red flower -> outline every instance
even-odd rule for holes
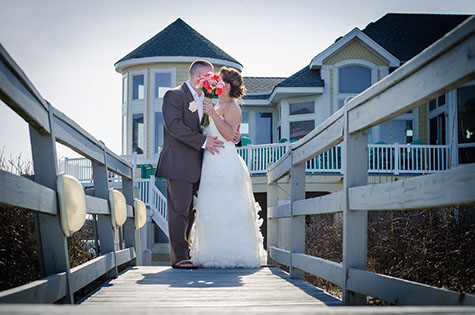
[[[218,96],[223,94],[224,90],[224,88],[216,88],[216,92],[215,90],[216,95],[218,95]]]

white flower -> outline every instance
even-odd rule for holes
[[[188,109],[192,112],[194,113],[198,108],[198,107],[197,103],[193,101],[193,102],[190,103]]]

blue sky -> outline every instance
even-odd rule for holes
[[[361,29],[389,12],[410,13],[453,13],[475,14],[475,0],[415,0],[301,1],[297,0],[289,1],[194,1],[110,1],[22,0],[14,1],[0,0],[0,42],[24,71],[45,98],[117,153],[121,153],[121,75],[115,72],[113,65],[116,61],[180,17],[199,32],[244,65],[243,74],[247,76],[289,76],[308,64],[313,57],[330,45],[339,37],[357,27]],[[21,154],[26,157],[31,157],[27,125],[8,107],[0,101],[0,153],[4,147],[6,156]],[[58,144],[58,156],[78,156],[67,149]],[[207,5],[211,9],[203,10]]]

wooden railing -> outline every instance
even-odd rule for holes
[[[368,156],[367,133],[369,128],[391,119],[457,87],[475,77],[475,18],[472,17],[394,72],[349,101],[341,109],[301,140],[293,144],[288,152],[267,170],[268,186],[268,246],[271,260],[289,266],[291,277],[301,277],[305,271],[342,287],[344,305],[361,305],[366,303],[366,296],[372,296],[399,305],[456,305],[475,304],[475,296],[450,291],[367,271],[367,212],[375,210],[409,210],[471,204],[475,204],[475,165],[464,166],[436,173],[383,184],[368,185]],[[305,254],[305,215],[335,214],[343,212],[343,262],[338,263]],[[343,142],[343,155],[344,183],[342,191],[315,198],[305,199],[305,168],[307,162],[338,145]],[[279,181],[290,173],[291,201],[282,203],[278,201]],[[291,230],[286,240],[282,230]],[[285,248],[288,241],[289,251]]]
[[[74,303],[72,294],[103,275],[107,277],[117,277],[117,266],[130,263],[141,253],[140,230],[136,230],[134,224],[133,167],[131,163],[119,157],[63,113],[44,100],[23,72],[0,44],[0,99],[10,107],[28,123],[34,170],[34,181],[0,170],[0,203],[9,206],[21,208],[35,213],[35,217],[41,273],[44,278],[13,289],[0,292],[0,303],[52,303],[58,301],[65,303]],[[92,164],[93,186],[93,196],[82,194],[86,202],[86,212],[97,221],[96,248],[100,247],[100,256],[77,267],[70,268],[67,239],[61,225],[57,186],[58,168],[56,150],[56,141],[70,148],[90,160]],[[126,201],[127,221],[118,230],[121,240],[117,251],[114,242],[117,230],[113,228],[109,198],[109,172],[120,175],[122,180],[121,189]]]

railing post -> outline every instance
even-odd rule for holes
[[[394,175],[399,175],[400,165],[400,159],[401,161],[400,152],[400,148],[398,144],[399,143],[393,144],[395,152],[394,157],[395,155],[394,168]]]
[[[368,175],[367,130],[353,135],[348,134],[349,125],[346,101],[345,102],[344,125],[344,176],[345,207],[343,214],[343,268],[344,272],[343,295],[343,303],[346,305],[366,305],[366,296],[347,290],[348,273],[350,268],[355,268],[363,270],[367,270],[367,211],[350,211],[349,192],[350,187],[365,185],[368,183]]]
[[[110,278],[117,277],[118,272],[117,269],[115,255],[115,248],[114,244],[115,235],[111,220],[110,214],[108,215],[97,215],[97,225],[99,237],[100,249],[100,254],[102,255],[106,253],[112,252],[114,256],[114,263],[115,267],[106,275]],[[100,164],[95,161],[92,161],[92,166],[94,182],[94,192],[96,197],[102,198],[108,200],[109,198],[109,186],[107,164],[105,146],[101,141],[104,158],[104,164]]]
[[[268,217],[267,222],[267,241],[268,263],[269,265],[273,263],[270,254],[271,246],[277,246],[278,242],[278,219],[272,219]],[[269,208],[274,207],[278,205],[278,191],[277,182],[272,183],[267,183],[267,199],[268,215],[269,213]]]
[[[247,145],[246,147],[247,153],[247,163],[248,169],[250,174],[252,174],[252,169],[251,158],[251,154],[252,150],[251,149],[251,145]]]
[[[56,216],[39,213],[35,215],[35,227],[37,239],[41,273],[43,277],[62,272],[66,272],[66,284],[67,292],[65,298],[61,299],[60,302],[74,304],[74,300],[70,280],[70,268],[67,239],[63,232],[60,221],[59,208]],[[29,124],[29,129],[34,171],[34,180],[38,183],[57,191],[56,179],[57,175],[57,159],[54,130],[52,122],[53,121],[51,105],[48,102],[49,122],[51,133],[47,135],[42,135],[33,127]]]
[[[291,170],[291,206],[290,229],[290,276],[293,278],[304,278],[304,272],[293,267],[292,259],[293,253],[305,253],[305,216],[294,216],[294,201],[305,199],[305,176],[306,162],[296,166],[293,165],[293,155],[291,151],[291,159],[292,163]]]
[[[125,247],[127,248],[131,247],[135,247],[137,259],[136,260],[136,264],[138,264],[139,256],[136,245],[135,226],[134,222],[135,218],[135,212],[133,218],[128,218],[123,226],[124,237]],[[129,179],[122,177],[122,191],[128,205],[134,206],[133,178]],[[131,173],[133,177],[133,172],[131,172]]]

